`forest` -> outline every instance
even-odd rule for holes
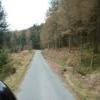
[[[76,63],[72,65],[74,72],[81,74],[82,76],[86,76],[88,74],[98,71],[100,72],[100,0],[51,0],[49,10],[47,11],[46,18],[45,22],[39,25],[35,24],[31,27],[27,29],[13,31],[9,30],[8,26],[9,26],[6,20],[6,14],[2,6],[1,0],[0,1],[0,73],[11,72],[9,71],[14,71],[14,69],[11,69],[11,63],[10,65],[11,60],[9,56],[13,53],[17,53],[26,50],[40,50],[44,51],[47,50],[45,49],[54,51],[54,53],[63,50],[64,55],[64,60],[60,56],[60,59],[63,63],[64,67],[65,65],[64,61],[65,60],[68,59],[66,53],[70,54],[74,54],[76,53],[78,59]],[[59,59],[60,54],[54,55],[55,56],[59,57],[55,59]],[[68,69],[64,68],[63,70],[64,72]],[[53,52],[52,53],[48,56],[53,56]],[[75,61],[76,61],[76,58],[73,57]],[[46,55],[50,54],[48,53],[48,51]],[[70,61],[73,63],[74,61]]]
[[[100,71],[100,0],[51,0],[50,7],[47,13],[47,17],[46,21],[43,25],[41,32],[40,37],[41,44],[44,49],[44,53],[43,53],[48,60],[52,62],[57,62],[56,63],[56,64],[54,63],[54,68],[58,73],[61,73],[61,75],[64,79],[66,81],[70,84],[73,90],[80,95],[80,100],[99,100],[100,98]],[[57,63],[59,67],[55,67]]]
[[[79,61],[81,65],[85,65],[83,64],[86,63],[85,66],[93,68],[99,67],[100,53],[100,28],[100,12],[99,14],[100,8],[100,0],[83,0],[85,1],[77,0],[52,0],[50,3],[50,7],[48,11],[46,17],[47,17],[46,22],[40,25],[34,25],[28,29],[27,29],[20,31],[9,31],[7,27],[8,27],[6,20],[6,16],[1,3],[0,1],[0,51],[1,55],[0,53],[1,60],[3,55],[1,54],[6,51],[12,52],[16,52],[21,51],[27,49],[37,49],[54,48],[52,49],[68,48],[70,53],[72,51],[70,50],[76,49],[78,52],[80,56],[80,61]],[[87,56],[86,57],[87,51],[89,56]],[[2,66],[2,62],[0,62],[1,64]]]
[[[8,76],[8,74],[11,74],[16,72],[15,68],[12,67],[12,61],[11,54],[16,53],[18,53],[24,50],[40,49],[40,31],[42,26],[40,25],[41,26],[37,25],[34,25],[28,29],[23,30],[19,31],[13,31],[9,30],[9,26],[6,20],[6,14],[2,6],[2,2],[0,0],[0,79],[4,78],[3,79],[7,76]],[[6,74],[4,74],[5,72]]]
[[[40,38],[41,36],[41,41],[43,49],[44,48],[52,48],[56,49],[65,48],[69,48],[69,52],[74,49],[77,50],[80,58],[79,61],[80,65],[88,69],[87,67],[88,67],[94,70],[95,68],[100,66],[100,12],[99,14],[100,8],[100,0],[83,0],[85,1],[79,0],[52,0],[51,3],[51,5],[48,12],[47,13],[47,19],[42,28]],[[79,67],[78,70],[80,73],[81,67]],[[87,55],[88,52],[88,57]]]

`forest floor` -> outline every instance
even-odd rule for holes
[[[78,58],[79,58],[77,54],[77,51],[73,50],[70,52],[69,53],[68,49],[62,48],[64,49],[60,49],[56,50],[52,49],[49,50],[47,49],[43,51],[44,57],[47,59],[49,64],[53,67],[54,71],[56,71],[62,78],[66,84],[70,84],[69,85],[76,94],[79,100],[100,100],[100,70],[91,71],[85,75],[83,75],[79,73],[76,71],[75,70],[79,61]],[[85,73],[85,70],[84,71]]]
[[[23,78],[23,75],[24,77],[26,70],[27,72],[28,66],[29,65],[31,60],[32,60],[32,55],[35,53],[32,51],[25,50],[23,51],[22,51],[18,53],[14,53],[10,54],[11,56],[12,62],[11,60],[12,65],[11,63],[12,66],[10,67],[13,67],[14,71],[13,69],[14,72],[13,73],[8,75],[3,81],[14,91],[16,91],[19,85]],[[5,72],[4,74],[6,74]]]

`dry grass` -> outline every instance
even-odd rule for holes
[[[4,81],[14,92],[18,87],[18,86],[22,80],[24,75],[25,75],[26,70],[27,72],[28,66],[32,58],[32,51],[28,51],[26,50],[24,51],[23,51],[19,53],[15,53],[11,54],[11,58],[13,59],[12,62],[13,62],[12,67],[14,67],[16,70],[17,71],[13,74],[8,76]]]
[[[97,71],[90,73],[85,76],[83,76],[75,71],[74,71],[77,66],[78,66],[79,62],[79,57],[77,56],[80,56],[76,54],[78,54],[77,51],[78,50],[73,50],[70,52],[69,53],[67,49],[63,48],[64,49],[56,50],[53,49],[49,50],[44,50],[44,52],[43,53],[46,58],[47,59],[48,59],[50,63],[51,63],[53,67],[56,71],[56,72],[60,73],[60,74],[64,79],[65,82],[68,83],[77,94],[79,98],[79,100],[100,100],[100,73]],[[54,64],[55,63],[57,64]]]

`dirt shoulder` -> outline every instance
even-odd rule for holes
[[[90,74],[85,75],[87,76],[82,76],[82,75],[76,72],[74,72],[74,67],[77,63],[77,62],[76,58],[77,60],[75,53],[71,52],[72,53],[67,52],[67,50],[66,49],[56,50],[50,49],[52,50],[44,50],[43,53],[44,57],[47,59],[49,64],[51,64],[52,68],[59,74],[67,85],[65,86],[69,85],[70,86],[72,91],[74,92],[77,97],[78,100],[100,100],[100,94],[99,96],[100,90],[100,73],[98,72],[94,72]]]
[[[12,90],[16,92],[17,89],[19,85],[23,79],[24,76],[26,72],[29,67],[28,65],[29,65],[32,59],[32,57],[34,53],[34,51],[32,51],[24,50],[24,51],[17,53],[15,53],[11,54],[12,61],[10,62],[12,62],[12,66],[14,69],[15,70],[13,74],[9,75],[4,81]]]

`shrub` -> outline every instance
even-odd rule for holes
[[[5,68],[6,66],[7,68],[8,61],[9,63],[8,52],[6,50],[2,49],[0,49],[0,72],[2,72]]]

